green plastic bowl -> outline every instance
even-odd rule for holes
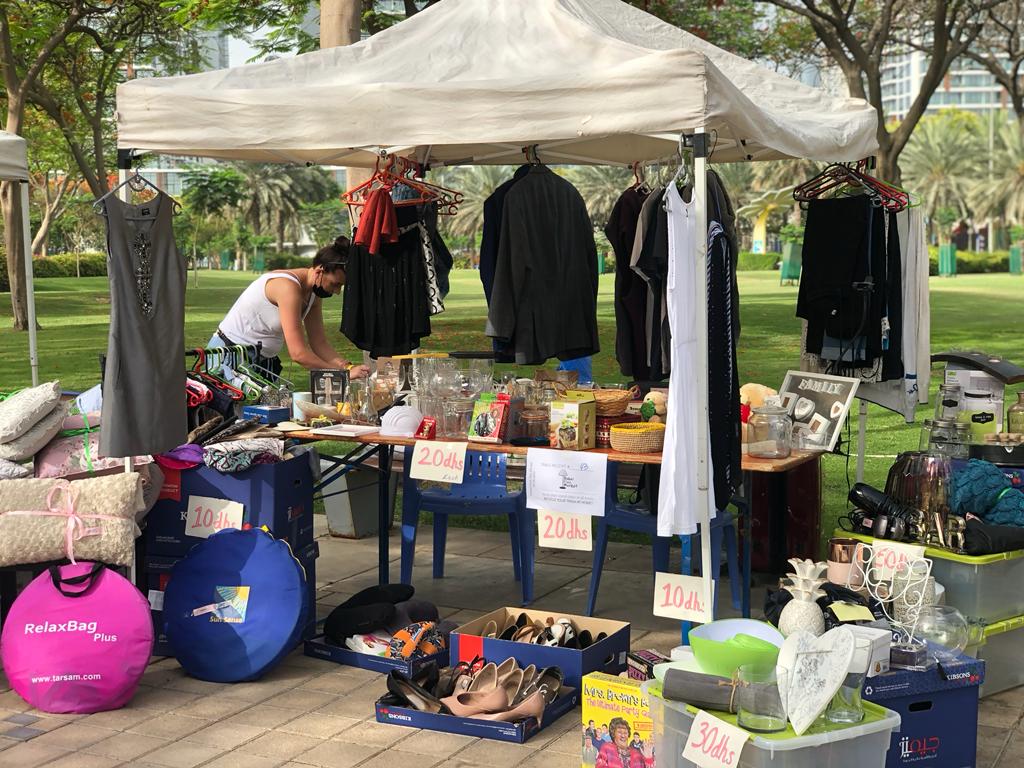
[[[767,623],[750,619],[724,619],[693,628],[689,633],[689,641],[698,664],[705,673],[728,678],[732,678],[737,668],[745,664],[774,669],[784,637],[774,627]]]

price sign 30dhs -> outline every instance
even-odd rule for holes
[[[559,512],[545,509],[538,509],[539,546],[544,547],[584,551],[591,551],[593,546],[592,537],[592,517],[585,515]]]

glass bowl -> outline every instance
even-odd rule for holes
[[[948,663],[957,659],[967,645],[969,635],[967,622],[964,617],[956,608],[948,606],[930,606],[921,608],[914,632],[915,639],[927,643],[929,656],[937,662]]]

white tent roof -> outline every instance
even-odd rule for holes
[[[27,180],[28,176],[26,142],[22,137],[0,130],[0,180]]]
[[[245,160],[372,165],[380,148],[445,164],[520,162],[524,145],[540,143],[540,159],[549,162],[625,163],[673,156],[680,133],[700,128],[716,132],[713,161],[805,157],[820,160],[855,160],[875,152],[877,113],[863,100],[834,97],[729,53],[618,0],[446,0],[363,42],[290,58],[188,76],[131,80],[117,88],[118,147],[163,153]]]

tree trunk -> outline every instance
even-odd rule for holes
[[[23,331],[28,329],[27,298],[26,278],[24,266],[24,246],[20,184],[16,182],[3,182],[0,186],[0,200],[2,200],[6,255],[11,294],[12,311],[14,320],[13,328]]]
[[[360,39],[361,16],[362,6],[361,0],[320,0],[320,48],[323,49],[357,43]],[[370,171],[366,169],[349,167],[346,170],[346,184],[349,189],[370,178]]]
[[[48,235],[54,219],[52,209],[46,206],[43,211],[41,222],[33,238],[32,249],[34,256],[45,257],[47,254],[47,247]]]
[[[278,212],[277,228],[277,249],[278,253],[284,253],[285,228],[285,221],[283,213]]]

